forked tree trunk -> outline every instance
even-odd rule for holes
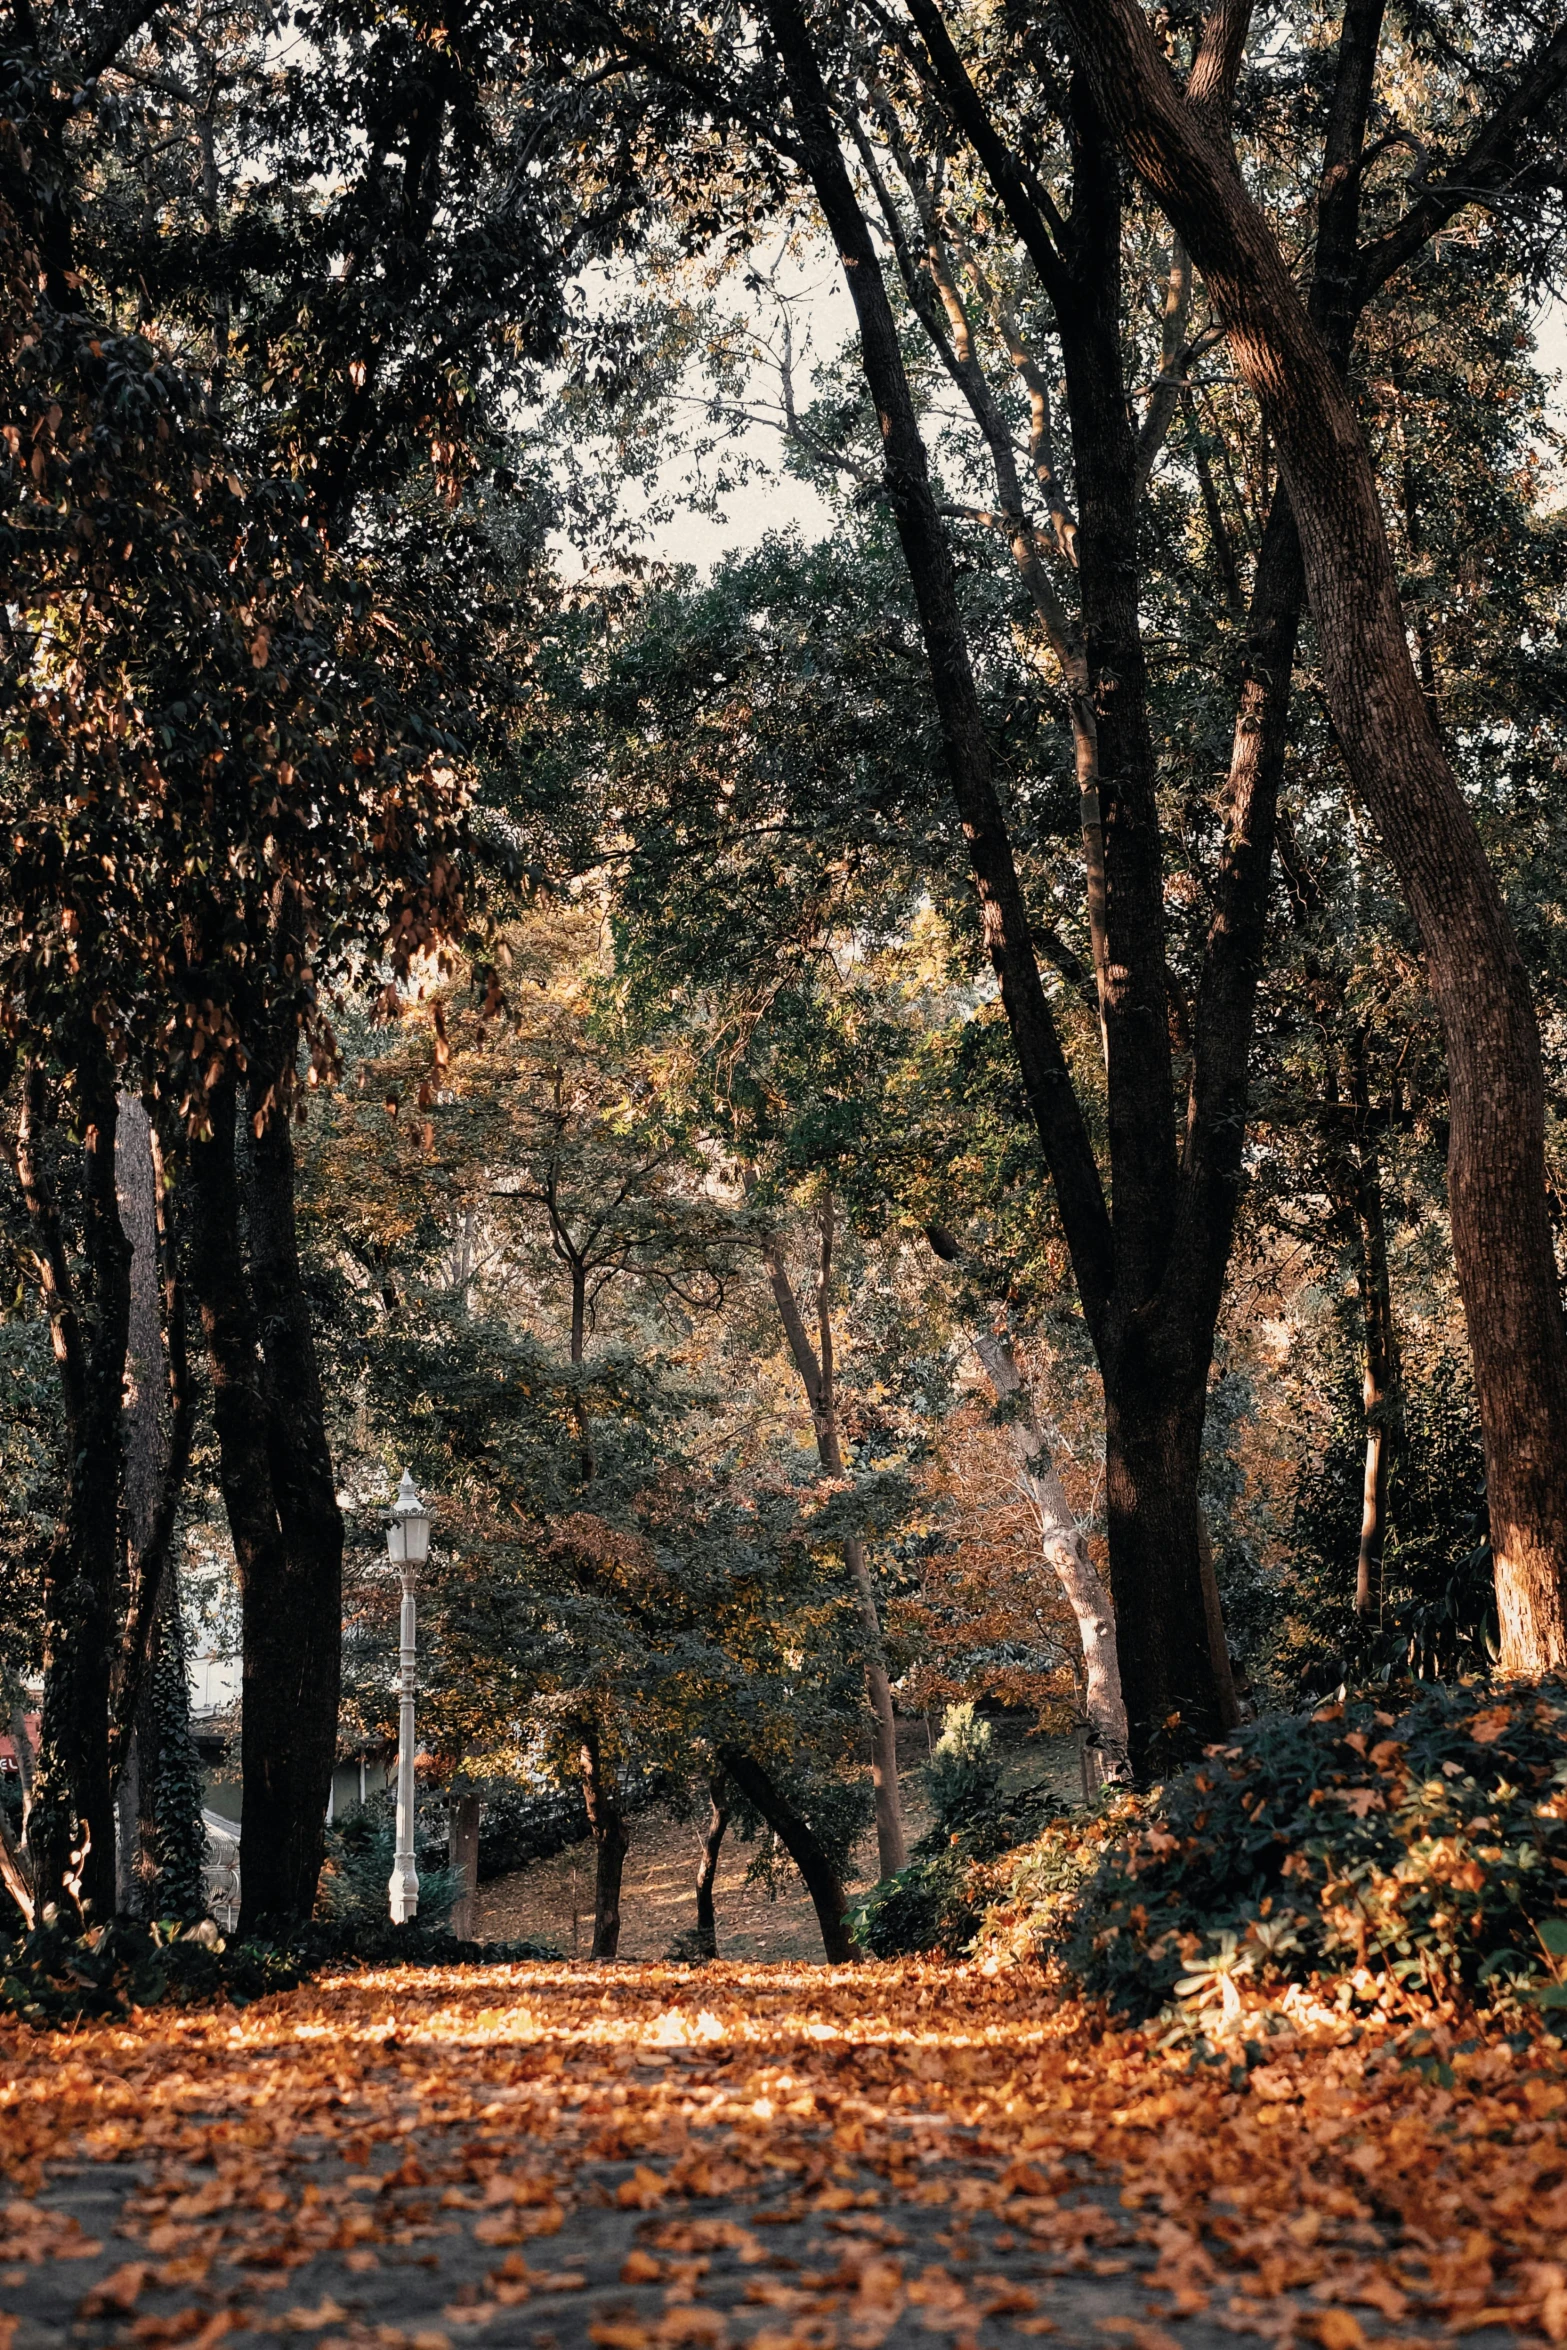
[[[715,1791],[710,1797],[710,1813],[703,1836],[696,1879],[696,1942],[699,1955],[705,1958],[717,1958],[716,1923],[714,1893],[719,1856],[730,1815]]]
[[[739,1748],[727,1746],[719,1750],[718,1759],[740,1793],[761,1814],[790,1855],[809,1892],[816,1913],[827,1960],[835,1964],[852,1962],[857,1955],[844,1922],[845,1899],[838,1875],[811,1828],[765,1768]]]
[[[623,1868],[629,1844],[614,1776],[603,1771],[597,1735],[588,1731],[581,1740],[579,1756],[585,1804],[595,1849],[595,1913],[592,1958],[610,1960],[617,1956],[621,1923],[620,1908]]]
[[[1086,636],[1094,671],[1115,683],[1098,710],[1099,778],[1116,805],[1103,813],[1110,955],[1103,1010],[1109,1060],[1109,1123],[1116,1210],[1113,1224],[1083,1112],[1043,988],[1004,809],[997,788],[948,546],[878,256],[850,180],[805,17],[796,0],[768,0],[767,14],[786,71],[800,151],[838,250],[859,324],[862,361],[881,427],[887,488],[918,611],[953,791],[981,907],[983,930],[1106,1383],[1111,1572],[1121,1620],[1121,1661],[1138,1767],[1159,1768],[1174,1743],[1190,1751],[1220,1729],[1202,1614],[1195,1482],[1183,1496],[1154,1495],[1154,1524],[1137,1522],[1145,1488],[1121,1442],[1145,1395],[1167,1397],[1175,1380],[1203,1395],[1213,1323],[1149,1335],[1146,1322],[1178,1225],[1154,769],[1144,709],[1144,665],[1137,633],[1137,518],[1129,497],[1137,460],[1126,414],[1115,284],[1121,256],[1115,163],[1087,115],[1072,126],[1093,183],[1084,199],[1077,270],[1059,311],[1080,480],[1079,546]],[[1165,1444],[1163,1474],[1184,1472],[1186,1447]],[[1226,1216],[1234,1205],[1224,1169],[1213,1189]],[[1138,1402],[1117,1418],[1116,1391]]]
[[[1184,103],[1137,0],[1062,0],[1072,43],[1138,174],[1191,250],[1227,328],[1238,369],[1259,398],[1296,514],[1328,705],[1355,784],[1370,809],[1421,933],[1428,983],[1446,1041],[1450,1096],[1449,1194],[1455,1259],[1468,1324],[1484,1443],[1504,1671],[1535,1673],[1567,1665],[1567,1354],[1545,1186],[1543,1067],[1528,978],[1479,836],[1438,738],[1414,670],[1369,452],[1328,351],[1304,313],[1274,236],[1232,165]]]

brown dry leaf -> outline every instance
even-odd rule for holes
[[[1307,2329],[1314,2335],[1322,2350],[1364,2350],[1366,2338],[1359,2322],[1348,2310],[1334,2308],[1307,2319]]]
[[[129,2262],[122,2265],[87,2293],[78,2309],[78,2317],[88,2319],[108,2315],[127,2315],[154,2274],[152,2264],[145,2262]]]
[[[284,2313],[281,2322],[289,2331],[307,2333],[320,2331],[330,2325],[348,2322],[350,2312],[326,2295],[314,2309],[298,2306]]]
[[[663,2201],[668,2191],[666,2180],[645,2166],[637,2165],[631,2178],[620,2183],[616,2191],[616,2202],[621,2208],[647,2210],[654,2208]]]

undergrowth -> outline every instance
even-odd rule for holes
[[[12,2013],[41,2028],[162,2004],[207,2005],[225,2001],[239,2008],[273,1992],[289,1989],[328,1967],[398,1964],[422,1965],[501,1964],[557,1959],[560,1953],[537,1942],[475,1944],[417,1922],[397,1927],[385,1921],[346,1929],[319,1922],[269,1937],[228,1944],[208,1919],[195,1926],[119,1921],[84,1933],[57,1919],[0,1943],[0,2014]]]
[[[1120,2013],[1145,2019],[1173,1998],[1222,1999],[1226,1979],[1302,1983],[1337,1977],[1353,1996],[1424,1994],[1546,2007],[1557,2006],[1567,1900],[1567,1683],[1553,1679],[1525,1685],[1423,1685],[1402,1705],[1362,1697],[1258,1721],[1159,1792],[1142,1821],[1112,1845],[1064,1919],[1041,1904],[1039,1948],[1054,1943],[1070,1974]]]

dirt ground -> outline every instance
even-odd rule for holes
[[[632,1816],[622,1893],[621,1960],[656,1963],[695,1925],[695,1877],[699,1854],[699,1824],[678,1822],[660,1810]],[[478,1938],[483,1941],[533,1940],[570,1957],[585,1957],[591,1947],[593,1919],[593,1849],[587,1842],[479,1887]],[[760,1847],[740,1842],[731,1832],[722,1849],[714,1896],[719,1956],[739,1962],[803,1962],[821,1958],[821,1942],[812,1905],[798,1876],[785,1861],[779,1870],[777,1898],[770,1898],[765,1884],[745,1880]],[[929,1751],[922,1721],[899,1724],[900,1779],[910,1846],[931,1824],[921,1773]],[[1009,1782],[1070,1774],[1074,1758],[1060,1746],[1044,1746],[1007,1727],[1000,1734]],[[878,1872],[874,1830],[868,1831],[855,1850],[848,1890],[858,1892],[874,1882]]]

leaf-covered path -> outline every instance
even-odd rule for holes
[[[1559,2051],[1494,2037],[1455,2045],[1297,2004],[1250,2019],[1230,2061],[1193,2065],[1189,2050],[1100,2029],[1015,1976],[906,1965],[854,1969],[569,1967],[385,1972],[326,1980],[242,2012],[154,2013],[62,2033],[0,2033],[0,2144],[8,2179],[0,2273],[0,2350],[67,2343],[208,2345],[296,2335],[327,2350],[754,2344],[754,2350],[869,2350],[886,2341],[997,2345],[1046,2335],[1107,2350],[1210,2350],[1239,2334],[1353,2350],[1364,2340],[1567,2338],[1567,2069]]]

